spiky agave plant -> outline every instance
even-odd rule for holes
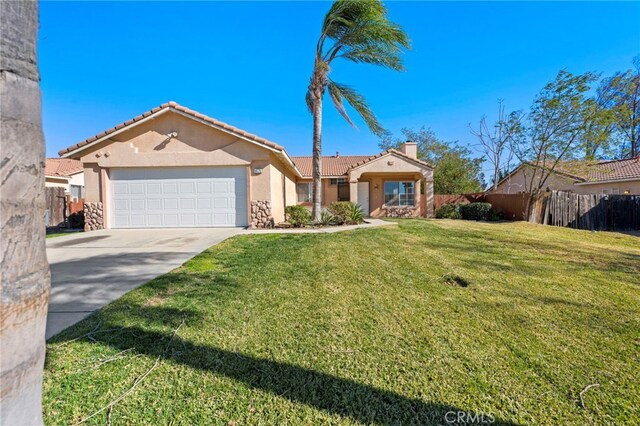
[[[339,0],[334,3],[324,19],[321,35],[317,43],[314,67],[306,97],[307,105],[313,116],[313,157],[312,166],[313,188],[313,221],[319,221],[321,211],[321,152],[322,106],[324,94],[327,90],[335,107],[348,123],[355,127],[345,108],[345,101],[361,116],[370,130],[377,135],[382,135],[385,131],[362,96],[349,86],[337,83],[329,78],[332,63],[335,59],[342,58],[353,62],[371,64],[399,71],[404,70],[401,54],[410,47],[409,38],[402,28],[388,19],[387,10],[380,0]]]

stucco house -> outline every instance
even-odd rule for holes
[[[80,199],[83,197],[84,185],[84,167],[82,162],[77,160],[65,158],[47,158],[45,162],[45,187],[64,187],[65,193],[73,199]]]
[[[592,162],[578,161],[572,161],[560,162],[544,184],[545,189],[573,192],[581,194],[615,194],[640,195],[640,157],[630,159]],[[542,172],[538,168],[538,173],[534,173],[533,166],[524,164],[516,168],[499,182],[497,189],[488,191],[492,193],[512,194],[526,192],[531,186],[531,179],[539,179],[543,176],[547,176],[548,172]]]
[[[277,223],[285,220],[285,206],[310,203],[311,157],[291,157],[283,146],[172,102],[168,102],[59,152],[61,157],[81,161],[84,168],[86,229],[117,228],[264,226],[272,220]],[[342,156],[324,157],[322,172],[324,206],[335,200],[348,200],[360,203],[366,214],[374,217],[430,215],[433,210],[433,168],[418,158],[416,144],[408,142],[399,150],[390,150],[369,156]]]

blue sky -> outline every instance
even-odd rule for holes
[[[39,56],[43,96],[43,117],[48,156],[57,156],[57,151],[124,121],[166,101],[171,100],[284,145],[291,155],[310,155],[312,122],[304,101],[320,24],[331,3],[317,2],[78,3],[42,2],[40,8]],[[388,2],[391,18],[406,28],[414,47],[405,56],[407,72],[397,73],[370,66],[336,62],[331,73],[334,80],[351,85],[363,93],[385,127],[398,135],[401,127],[430,127],[445,140],[458,140],[472,147],[478,146],[467,126],[485,114],[490,118],[496,110],[496,100],[502,97],[508,110],[527,109],[537,91],[563,67],[576,74],[591,70],[607,74],[630,67],[632,57],[640,53],[640,3]],[[323,151],[327,154],[362,154],[378,152],[377,140],[358,119],[359,130],[352,129],[326,102],[324,121]]]

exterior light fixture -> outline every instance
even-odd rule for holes
[[[254,174],[261,174],[263,170],[262,168],[254,168],[253,170]]]

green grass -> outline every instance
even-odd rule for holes
[[[70,235],[74,235],[76,233],[81,231],[71,231],[69,232],[56,232],[48,233],[46,234],[46,238],[53,238]]]
[[[108,405],[151,369],[130,394],[113,406],[110,416],[113,424],[279,424],[445,424],[446,411],[492,415],[497,424],[630,424],[640,418],[640,238],[517,223],[404,220],[398,226],[330,234],[253,235],[233,238],[200,254],[180,268],[137,289],[50,341],[45,368],[44,409],[47,424],[71,424]],[[103,410],[86,424],[106,424],[109,410]],[[589,384],[599,384],[584,393],[584,409],[579,394]]]

